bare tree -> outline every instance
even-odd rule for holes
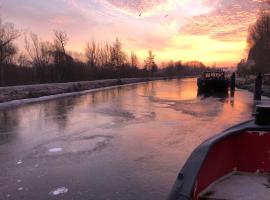
[[[55,30],[54,33],[54,49],[52,53],[54,57],[54,62],[56,66],[59,66],[65,64],[68,60],[69,56],[66,53],[66,46],[68,42],[69,39],[67,35],[64,31]]]
[[[110,44],[106,43],[104,46],[99,48],[99,64],[100,68],[102,66],[108,66],[111,62],[112,58],[111,49],[112,48]]]
[[[122,50],[122,45],[119,39],[117,37],[112,47],[111,48],[111,63],[115,70],[119,70],[123,64],[124,65],[127,61],[127,57],[126,53]]]
[[[3,23],[1,19],[0,20],[0,63],[3,63],[8,57],[13,56],[16,52],[16,48],[14,44],[13,45],[14,40],[18,38],[19,36],[20,35],[18,30],[16,29],[15,28],[13,24],[9,23]]]
[[[138,59],[137,55],[133,52],[131,52],[130,59],[131,64],[130,62],[132,68],[133,66],[134,68],[138,67],[139,62]]]
[[[30,64],[33,68],[33,70],[34,76],[37,82],[44,82],[48,81],[49,77],[47,77],[49,73],[47,69],[49,65],[53,63],[53,55],[52,57],[53,44],[47,41],[42,41],[36,34],[30,33],[29,35],[25,35],[24,42],[25,40],[25,49],[27,53]]]
[[[17,50],[13,42],[14,42],[14,40],[18,38],[20,34],[19,35],[19,31],[15,28],[13,24],[9,23],[4,23],[0,18],[0,64],[1,82],[1,86],[5,85],[4,84],[4,64],[9,62],[15,54],[16,54]]]
[[[95,41],[90,42],[92,43],[88,42],[87,44],[86,51],[85,53],[87,58],[87,61],[91,68],[96,67],[97,63],[98,51],[97,43],[96,45]]]
[[[155,62],[155,56],[150,49],[148,52],[148,56],[145,61],[145,66],[144,66],[147,71],[151,73],[152,76],[153,74],[153,73],[157,71],[158,68]]]
[[[55,30],[54,33],[54,49],[52,52],[52,54],[54,58],[54,64],[57,69],[57,79],[62,82],[65,81],[72,81],[73,76],[72,72],[73,68],[72,66],[74,61],[72,57],[71,56],[67,54],[66,47],[69,39],[67,35],[64,31]]]
[[[30,61],[34,67],[39,67],[48,65],[52,61],[51,54],[51,53],[53,46],[50,42],[40,40],[36,34],[30,33],[29,37],[25,36],[25,46],[26,52],[27,52],[30,59]]]
[[[62,53],[66,54],[66,46],[67,44],[69,39],[67,35],[64,31],[55,30],[54,33],[55,38],[54,42],[55,48],[59,51],[64,52]]]

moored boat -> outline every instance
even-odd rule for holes
[[[225,72],[221,71],[205,71],[197,80],[197,84],[199,93],[224,93],[228,92],[229,81],[228,80],[225,75]]]
[[[191,154],[178,176],[172,191],[168,200],[223,200],[227,199],[238,200],[269,200],[270,198],[270,106],[257,106],[256,111],[256,119],[240,124],[226,130],[220,134],[209,139],[203,143]]]

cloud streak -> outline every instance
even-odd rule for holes
[[[207,35],[211,38],[216,40],[227,41],[237,41],[242,40],[246,37],[248,28],[251,24],[255,22],[257,16],[261,6],[262,6],[262,2],[253,0],[217,0],[216,2],[217,6],[216,10],[208,14],[198,16],[188,19],[186,25],[180,29],[180,33],[186,35],[196,35],[194,36],[203,35]],[[211,2],[208,0],[203,3],[208,4]]]

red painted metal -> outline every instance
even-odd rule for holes
[[[245,132],[238,134],[229,136],[214,145],[209,152],[207,157],[202,166],[197,177],[196,183],[194,187],[194,192],[193,199],[197,200],[200,193],[210,185],[210,184],[229,173],[235,170],[242,172],[247,172],[251,173],[256,172],[270,172],[270,132]]]

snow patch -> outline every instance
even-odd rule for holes
[[[49,191],[49,195],[53,195],[54,196],[66,193],[68,192],[68,188],[64,187],[59,187],[61,188],[58,188],[50,192]]]
[[[55,153],[60,152],[64,149],[60,148],[52,148],[48,150],[50,153]]]
[[[20,165],[23,163],[22,160],[20,160],[15,164]]]
[[[23,187],[20,187],[16,190],[21,191],[23,190]]]

